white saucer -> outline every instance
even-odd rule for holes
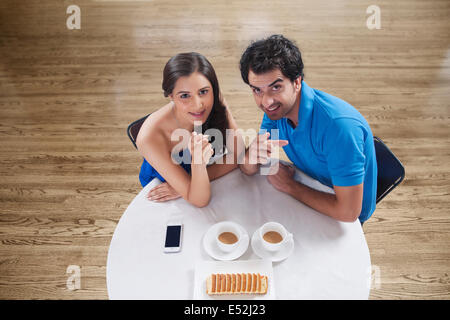
[[[254,232],[251,241],[251,245],[254,252],[257,255],[261,258],[270,260],[274,262],[282,261],[291,255],[293,251],[294,247],[294,241],[292,240],[288,241],[282,248],[281,250],[273,252],[265,249],[258,235],[259,229]]]
[[[224,221],[215,224],[208,229],[203,238],[203,246],[207,254],[213,258],[217,260],[225,261],[232,260],[236,259],[243,255],[247,249],[249,245],[249,239],[248,235],[246,231],[243,227],[236,223],[229,221]],[[221,250],[218,246],[216,242],[217,231],[220,226],[226,222],[235,224],[243,232],[243,236],[247,235],[247,240],[243,240],[235,250],[231,252],[225,252]]]

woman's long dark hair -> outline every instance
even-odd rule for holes
[[[226,109],[221,99],[219,85],[215,71],[209,61],[201,54],[194,52],[188,53],[181,53],[170,58],[166,65],[163,72],[163,77],[162,88],[164,92],[164,96],[167,97],[172,93],[176,82],[180,77],[188,76],[195,72],[199,72],[208,79],[212,86],[214,101],[212,109],[206,121],[202,126],[202,133],[211,128],[218,129],[222,134],[225,146],[226,142],[226,130],[229,126]]]

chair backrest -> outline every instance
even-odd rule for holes
[[[380,138],[374,136],[374,141],[378,171],[377,180],[377,191],[376,204],[380,201],[397,186],[402,182],[405,176],[405,170],[401,162],[397,158],[384,143]]]
[[[128,126],[127,131],[128,136],[135,147],[137,149],[136,143],[136,139],[140,129],[143,123],[150,114],[148,114],[148,115],[133,122]]]

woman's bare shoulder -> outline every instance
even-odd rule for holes
[[[142,125],[140,129],[136,140],[137,144],[145,143],[146,145],[150,145],[153,147],[158,147],[158,149],[162,147],[168,143],[167,138],[165,127],[166,127],[167,109],[169,105],[166,105],[149,115]]]

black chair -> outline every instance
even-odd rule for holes
[[[133,122],[128,126],[127,131],[128,136],[135,147],[137,149],[136,143],[136,139],[140,129],[143,123],[150,114],[148,114],[148,115]]]
[[[405,170],[402,164],[394,154],[390,150],[384,143],[380,138],[374,136],[374,141],[376,156],[378,170],[377,181],[377,193],[376,202],[377,204],[388,194],[396,187],[402,182],[405,176]]]

